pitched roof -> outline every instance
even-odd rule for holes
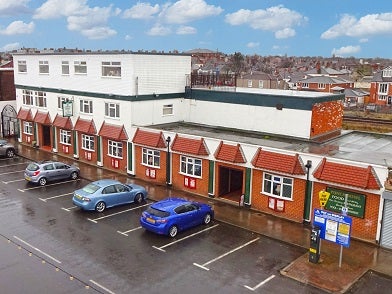
[[[93,135],[95,135],[97,131],[96,130],[95,124],[93,120],[88,120],[82,119],[79,117],[76,122],[75,125],[74,130],[78,131],[79,132],[88,134]]]
[[[193,139],[189,138],[181,137],[176,134],[172,144],[171,149],[176,152],[184,153],[188,154],[199,155],[205,156],[209,154],[209,151],[208,151],[205,143],[203,138],[199,139]]]
[[[34,118],[34,122],[44,124],[51,124],[51,120],[50,117],[49,112],[43,112],[37,111]]]
[[[292,155],[284,154],[268,151],[263,150],[259,147],[252,161],[252,163],[255,167],[263,169],[289,174],[296,175],[304,175],[305,173],[304,167],[300,158],[298,154]]]
[[[121,126],[114,125],[108,124],[105,122],[104,122],[101,127],[99,133],[100,136],[116,140],[121,141],[129,140],[127,134],[123,125]]]
[[[33,121],[33,119],[32,114],[30,109],[26,109],[20,108],[18,113],[17,116],[18,119],[28,121]]]
[[[318,179],[329,182],[347,185],[364,189],[375,189],[377,190],[381,188],[381,184],[374,170],[370,165],[366,168],[332,162],[328,162],[324,157],[319,165],[313,173],[313,176]]]
[[[243,152],[240,144],[234,145],[224,144],[222,140],[215,153],[215,158],[224,161],[226,161],[234,163],[245,163],[246,159]]]
[[[71,130],[73,127],[71,119],[68,117],[64,117],[57,114],[54,120],[53,125],[60,128]]]
[[[166,144],[163,136],[163,132],[159,132],[159,133],[155,132],[151,132],[143,130],[142,130],[138,128],[133,138],[133,143],[157,148],[165,148]]]

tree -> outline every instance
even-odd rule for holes
[[[235,52],[233,56],[231,56],[229,65],[232,72],[233,72],[237,75],[240,75],[243,71],[245,68],[245,59],[243,55],[239,52]]]

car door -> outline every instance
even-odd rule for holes
[[[193,227],[195,222],[194,215],[194,211],[189,208],[189,204],[183,204],[175,209],[175,211],[177,214],[177,223],[181,228],[182,229],[187,229]]]
[[[201,217],[199,207],[193,204],[187,204],[186,207],[188,217],[190,222],[190,226],[195,226],[200,224],[201,222]]]
[[[116,205],[121,204],[121,203],[118,197],[118,193],[115,184],[111,185],[109,185],[105,187],[102,191],[102,197],[105,202],[107,207],[115,206]]]
[[[42,166],[43,171],[43,178],[44,176],[47,180],[52,181],[57,179],[57,176],[55,168],[53,163],[47,163]]]
[[[60,162],[56,162],[55,164],[54,162],[55,171],[56,175],[56,179],[65,179],[69,177],[70,177],[67,166],[66,164]]]
[[[131,192],[130,193],[130,188],[125,185],[121,184],[116,184],[115,186],[117,193],[117,200],[119,204],[124,204],[133,202],[133,196]]]

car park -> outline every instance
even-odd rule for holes
[[[139,185],[133,184],[124,184],[119,181],[110,179],[102,179],[97,181],[90,183],[81,189],[75,191],[73,197],[73,204],[85,210],[94,210],[98,212],[102,212],[107,208],[130,203],[141,203],[147,199],[147,192],[145,188]]]
[[[170,197],[152,204],[148,209],[143,212],[140,221],[141,226],[147,230],[158,234],[167,235],[174,238],[178,232],[203,224],[207,225],[214,219],[214,211],[211,205],[203,203],[192,201],[182,198],[174,197]]]
[[[14,157],[17,153],[17,148],[12,144],[8,141],[4,139],[0,139],[0,156],[6,156],[4,157],[10,158]]]
[[[80,169],[76,166],[67,164],[62,162],[56,161],[45,160],[45,161],[32,162],[26,167],[24,177],[26,181],[44,186],[51,181],[70,179],[75,180],[79,178],[80,174]]]

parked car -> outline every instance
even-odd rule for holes
[[[195,226],[203,224],[207,225],[214,219],[214,210],[210,205],[175,197],[173,198],[168,198],[157,202],[149,206],[149,208],[143,212],[140,221],[141,226],[147,230],[158,234],[167,235],[171,237],[176,237],[177,233]]]
[[[10,158],[14,157],[17,153],[17,148],[12,144],[6,140],[4,139],[0,139],[0,156],[4,156],[8,158]]]
[[[76,166],[67,164],[62,162],[54,161],[39,161],[30,163],[25,170],[25,179],[26,181],[38,184],[44,186],[50,181],[69,179],[76,180],[80,175],[80,169]]]
[[[133,184],[124,184],[116,180],[108,179],[103,179],[91,183],[80,189],[75,191],[73,197],[73,204],[85,210],[94,210],[98,212],[103,212],[106,208],[131,203],[140,203],[147,199],[147,192],[145,188],[139,185]]]

